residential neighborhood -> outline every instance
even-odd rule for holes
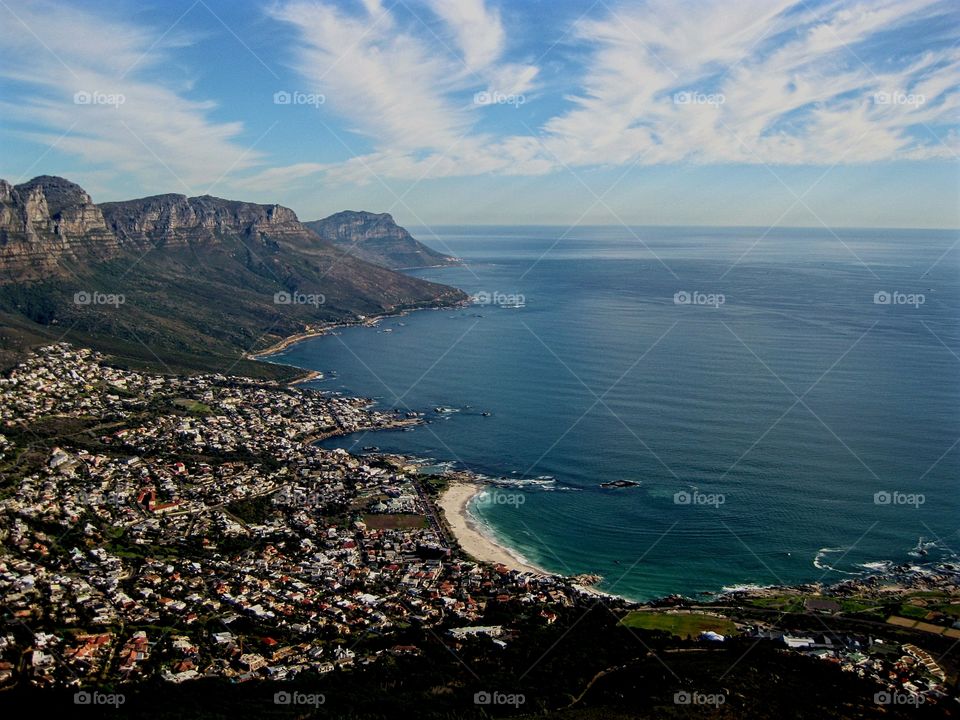
[[[219,374],[186,376],[152,374],[117,367],[95,352],[61,343],[40,349],[0,381],[0,454],[5,482],[0,500],[0,607],[0,688],[94,688],[149,680],[177,684],[206,678],[233,681],[295,681],[423,655],[426,643],[442,643],[454,659],[471,646],[496,653],[527,641],[530,627],[548,628],[562,617],[571,629],[590,608],[607,607],[613,623],[640,628],[666,628],[698,618],[710,628],[694,640],[700,650],[736,642],[764,642],[775,651],[815,659],[874,684],[876,705],[940,707],[954,696],[955,671],[922,647],[924,635],[960,638],[955,612],[960,572],[955,566],[893,568],[883,577],[851,579],[827,588],[816,585],[731,592],[708,606],[674,595],[641,606],[588,588],[600,576],[567,577],[474,561],[463,552],[435,500],[450,481],[478,481],[451,470],[437,476],[419,459],[375,452],[361,456],[317,446],[317,440],[353,432],[413,426],[423,422],[420,412],[381,412],[369,401],[296,385]],[[896,613],[885,619],[856,613],[885,608],[893,601]],[[843,611],[855,612],[838,631],[834,623]],[[795,612],[765,620],[777,607]]]
[[[225,375],[161,376],[110,367],[96,352],[58,344],[41,349],[0,382],[0,442],[8,475],[17,481],[0,499],[0,596],[6,619],[0,639],[0,685],[22,680],[36,686],[83,686],[107,678],[129,681],[155,675],[175,683],[202,677],[286,679],[306,670],[322,673],[377,661],[381,656],[418,653],[414,645],[367,652],[356,649],[359,638],[413,625],[469,628],[478,624],[490,602],[573,605],[584,592],[561,579],[465,561],[453,548],[413,461],[395,456],[358,457],[315,447],[314,441],[337,434],[413,424],[418,418],[375,411],[366,400]]]

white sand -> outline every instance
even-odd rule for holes
[[[506,548],[498,544],[480,529],[476,520],[469,514],[468,505],[471,499],[484,489],[481,484],[456,481],[451,483],[443,493],[438,503],[449,525],[463,549],[469,556],[478,561],[501,564],[521,572],[528,572],[544,575],[548,573],[520,559]]]

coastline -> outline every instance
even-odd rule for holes
[[[294,344],[307,339],[324,335],[332,326],[324,326],[315,330],[311,330],[286,337],[261,351],[245,354],[243,359],[258,360],[263,360],[268,357],[281,352]]]
[[[511,570],[542,576],[555,575],[526,561],[508,548],[492,539],[489,533],[482,530],[477,521],[469,514],[469,502],[485,488],[483,483],[458,479],[451,482],[441,495],[437,503],[449,528],[460,545],[462,552],[474,560],[504,566]],[[412,310],[445,309],[462,305],[458,303],[444,306],[406,309],[362,318],[354,318],[326,323],[286,337],[262,350],[243,354],[246,359],[264,361],[302,341],[323,336],[336,329],[347,327],[375,327],[381,320],[408,315]],[[319,371],[306,371],[305,375],[288,383],[294,385],[324,377]],[[574,584],[583,592],[600,595],[608,595],[585,584]],[[306,441],[312,443],[326,438],[350,433],[334,432],[310,438]],[[405,422],[401,425],[419,424],[419,420]]]
[[[406,314],[406,310],[396,313],[368,317],[361,320],[357,319],[341,320],[321,325],[314,328],[309,328],[303,332],[288,336],[262,350],[245,354],[244,359],[263,360],[273,355],[277,354],[302,341],[322,336],[333,330],[346,327],[363,326],[373,326],[382,319]]]
[[[292,380],[289,384],[294,385],[306,383],[314,380],[323,379],[324,377],[323,373],[318,371],[309,371],[304,375],[296,379]]]
[[[458,473],[439,497],[436,504],[465,556],[479,562],[503,566],[509,570],[544,577],[555,577],[584,594],[616,600],[635,606],[655,607],[668,600],[717,604],[788,594],[807,595],[880,597],[899,594],[917,586],[923,587],[923,573],[913,572],[918,569],[901,564],[883,571],[824,584],[822,576],[814,581],[760,586],[748,585],[731,585],[705,594],[710,599],[672,595],[640,601],[595,588],[589,575],[567,576],[545,570],[531,563],[494,536],[485,524],[469,513],[469,502],[488,485],[478,479],[467,479],[466,474]],[[286,338],[264,350],[247,354],[248,358],[260,360],[281,352],[300,341],[320,336],[343,327],[374,327],[382,320],[406,315],[414,310],[448,309],[459,305],[407,309],[358,319],[354,318],[325,324]],[[372,427],[349,431],[338,431],[304,439],[311,443],[328,438],[362,431],[373,432],[388,427]],[[321,372],[304,370],[305,375],[288,383],[294,385],[323,377]],[[938,565],[954,575],[959,571],[947,561],[941,561]],[[396,423],[396,427],[420,424],[420,420],[412,419]]]
[[[438,503],[447,523],[460,545],[464,553],[477,561],[503,565],[512,570],[544,576],[552,574],[521,559],[507,548],[491,539],[489,535],[481,530],[477,521],[470,515],[469,504],[474,497],[484,490],[484,484],[455,479],[442,493]]]
[[[499,565],[521,573],[529,573],[537,576],[562,578],[573,588],[585,594],[620,601],[631,602],[621,596],[600,590],[592,586],[590,576],[583,575],[572,577],[550,572],[531,563],[511,549],[493,538],[491,533],[485,530],[481,523],[470,514],[469,505],[473,498],[485,489],[486,485],[481,482],[458,479],[452,481],[442,493],[437,503],[450,529],[456,538],[464,554],[477,561]]]
[[[501,565],[518,572],[544,576],[556,575],[534,565],[519,556],[513,551],[493,539],[490,533],[483,530],[478,522],[469,512],[469,502],[485,488],[483,483],[458,479],[451,482],[441,495],[437,504],[464,554],[479,562]],[[336,329],[347,327],[374,327],[382,320],[406,315],[413,310],[444,309],[461,305],[454,304],[445,306],[408,309],[361,318],[352,318],[323,324],[286,337],[262,350],[244,354],[245,359],[264,361],[302,341],[323,336]],[[291,385],[304,383],[324,376],[319,371],[307,371],[305,375],[291,382]],[[595,589],[587,584],[573,583],[575,587],[586,593],[616,597]],[[308,439],[311,443],[332,436],[346,434],[336,432]]]
[[[441,310],[455,308],[464,306],[465,300],[455,303],[408,308],[355,318],[348,318],[321,324],[313,327],[308,327],[305,331],[285,337],[264,349],[243,354],[243,359],[264,361],[271,356],[275,355],[302,341],[322,336],[333,330],[350,327],[374,327],[383,320],[405,316],[414,311],[427,310]]]

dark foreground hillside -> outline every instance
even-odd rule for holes
[[[877,704],[878,686],[832,664],[785,651],[772,642],[733,638],[721,645],[671,639],[664,635],[619,627],[614,612],[599,603],[590,611],[570,608],[553,626],[538,626],[533,613],[521,638],[502,649],[480,638],[451,649],[435,632],[411,628],[403,638],[358,637],[358,645],[382,646],[388,658],[372,666],[333,671],[321,677],[280,683],[206,681],[100,689],[104,693],[123,693],[123,706],[94,708],[74,704],[73,692],[16,691],[4,694],[5,706],[56,711],[74,717],[189,718],[424,718],[549,717],[576,720],[655,718],[912,718],[958,717],[956,705],[897,706]],[[416,657],[388,657],[405,643],[416,644],[424,654]]]

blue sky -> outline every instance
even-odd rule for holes
[[[675,224],[789,226],[960,227],[960,9],[954,1],[894,0],[859,2],[755,0],[568,1],[564,0],[357,0],[32,2],[0,0],[0,176],[17,183],[42,173],[63,175],[85,186],[98,202],[173,191],[281,203],[310,220],[345,208],[389,211],[404,224]]]

